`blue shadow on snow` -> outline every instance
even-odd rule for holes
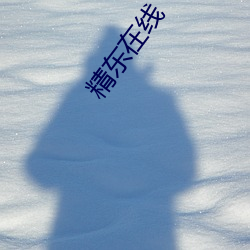
[[[65,98],[49,124],[41,134],[37,144],[27,160],[27,170],[29,175],[36,183],[45,188],[57,188],[59,196],[59,205],[52,232],[48,245],[48,249],[129,250],[157,250],[176,249],[176,240],[174,234],[174,215],[173,200],[178,193],[183,191],[191,186],[194,174],[194,149],[183,120],[171,93],[162,91],[152,86],[149,81],[150,69],[138,70],[133,61],[127,61],[127,71],[120,76],[115,87],[110,89],[106,99],[99,100],[96,95],[85,88],[85,82],[90,80],[93,71],[96,71],[103,61],[103,56],[108,56],[119,39],[120,31],[114,27],[108,27],[100,43],[100,48],[92,53],[86,63],[87,76],[76,82]]]

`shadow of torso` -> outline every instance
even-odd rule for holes
[[[173,199],[177,193],[183,191],[191,185],[194,172],[194,155],[192,143],[180,114],[170,93],[164,92],[150,86],[148,79],[148,70],[140,71],[131,63],[126,72],[117,80],[117,84],[108,94],[106,99],[99,100],[96,95],[85,88],[85,83],[89,78],[81,79],[71,89],[49,125],[42,133],[34,150],[27,161],[27,169],[30,176],[43,187],[56,187],[59,195],[59,204],[52,234],[48,244],[48,249],[70,249],[135,250],[175,249]],[[97,59],[107,55],[106,49],[101,49],[90,57],[87,67],[89,73],[99,67],[95,63]],[[117,32],[115,28],[108,28],[104,39],[117,39]]]

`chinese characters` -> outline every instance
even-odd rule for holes
[[[132,33],[133,24],[131,24],[124,34],[120,34],[120,39],[117,43],[115,47],[112,51],[108,56],[103,58],[105,60],[100,67],[94,72],[92,77],[90,81],[85,83],[86,84],[85,88],[90,90],[90,94],[91,93],[95,92],[96,96],[101,100],[101,97],[106,98],[106,94],[110,92],[112,88],[116,85],[116,80],[111,76],[111,72],[114,70],[116,79],[127,70],[126,61],[128,60],[132,60],[134,56],[137,56],[139,52],[149,39],[149,35],[154,27],[154,29],[157,29],[159,21],[165,19],[165,14],[161,11],[161,18],[156,6],[150,13],[151,5],[145,4],[141,10],[143,14],[141,18],[135,17],[136,22],[138,27],[142,27],[144,31],[147,31],[147,37],[143,38],[140,30],[135,34]],[[123,46],[124,51],[120,54],[117,50],[119,46]],[[104,71],[103,67],[107,68],[110,72]]]

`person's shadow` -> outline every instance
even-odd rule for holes
[[[127,64],[127,71],[120,75],[115,86],[110,88],[110,93],[106,92],[106,98],[99,99],[95,93],[84,87],[98,68],[113,49],[120,37],[121,32],[116,27],[110,27],[106,30],[97,50],[90,55],[85,67],[86,76],[79,80],[68,93],[46,129],[41,134],[37,144],[27,160],[27,172],[34,181],[45,188],[53,187],[58,189],[60,201],[51,236],[48,242],[48,249],[118,250],[157,250],[176,249],[176,240],[174,236],[174,221],[173,200],[178,192],[183,191],[191,186],[194,174],[194,149],[183,120],[171,94],[156,88],[149,82],[150,68],[139,70],[131,59]],[[147,50],[145,45],[142,50]]]

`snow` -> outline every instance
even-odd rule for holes
[[[189,0],[151,1],[152,5],[167,15],[152,32],[149,39],[134,59],[126,62],[127,71],[121,75],[107,97],[99,100],[96,95],[85,88],[85,84],[113,49],[122,34],[134,23],[134,32],[143,30],[136,25],[135,16],[141,16],[140,10],[145,3],[141,1],[91,1],[69,0],[47,1],[13,0],[0,2],[0,44],[1,52],[0,69],[0,249],[118,249],[125,250],[230,249],[250,249],[250,160],[249,156],[250,146],[250,2],[246,0],[197,1]]]

